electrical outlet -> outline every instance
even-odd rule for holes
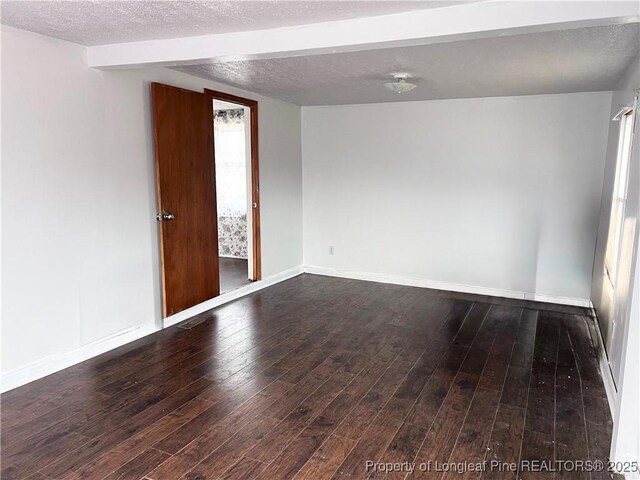
[[[329,246],[329,255],[334,255],[334,246]]]

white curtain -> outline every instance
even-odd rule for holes
[[[244,111],[240,110],[223,110],[215,112],[214,131],[217,197],[219,216],[237,216],[246,215],[247,205],[245,138]]]
[[[223,257],[246,258],[248,254],[247,225],[247,180],[245,148],[245,121],[243,109],[233,110],[215,110],[214,129],[218,223],[218,233],[219,255]]]

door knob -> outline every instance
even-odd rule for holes
[[[176,218],[175,217],[172,213],[164,212],[165,213],[160,213],[156,215],[156,217],[157,221],[164,221],[173,220]]]

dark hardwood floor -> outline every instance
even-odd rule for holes
[[[251,283],[248,279],[248,263],[247,259],[220,257],[219,260],[220,282],[220,293],[227,293],[250,283]]]
[[[591,324],[584,309],[308,275],[302,275],[2,395],[2,479],[255,479],[405,478],[407,472],[366,471],[365,462],[410,462],[435,467],[437,462],[501,462],[525,465],[521,460],[607,460],[612,424],[591,338]],[[612,478],[607,472],[514,472],[493,470],[460,472],[418,471],[409,478],[463,479]]]

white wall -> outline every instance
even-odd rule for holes
[[[263,271],[265,277],[302,264],[300,107],[164,69],[102,71],[87,69],[82,47],[2,26],[2,274],[2,375],[35,365],[128,330],[150,331],[161,324],[155,182],[150,115],[149,81],[157,81],[196,90],[211,88],[246,96],[260,101],[260,169]]]
[[[612,440],[612,459],[616,461],[627,461],[640,462],[640,410],[637,405],[640,397],[640,248],[636,246],[634,267],[635,273],[629,300],[630,310],[626,330],[622,344],[621,361],[618,389],[615,396],[614,425]],[[640,473],[636,472],[635,478],[640,478]]]
[[[536,293],[568,301],[589,299],[593,258],[600,205],[611,93],[593,93],[412,102],[330,107],[303,107],[304,263],[321,269],[403,277],[451,288],[457,285],[474,286],[476,291]],[[329,246],[335,246],[335,255],[329,255]]]
[[[619,273],[614,290],[604,273],[604,262],[610,218],[612,195],[615,173],[620,122],[609,122],[609,135],[603,189],[603,197],[593,274],[592,297],[605,344],[612,374],[617,386],[614,402],[614,413],[613,458],[619,461],[628,460],[640,461],[640,411],[637,404],[640,397],[640,279],[638,230],[640,209],[640,115],[636,112],[636,123],[632,146],[627,199],[625,211]],[[623,107],[631,105],[640,87],[640,57],[629,68],[613,92],[609,118],[613,118]]]

